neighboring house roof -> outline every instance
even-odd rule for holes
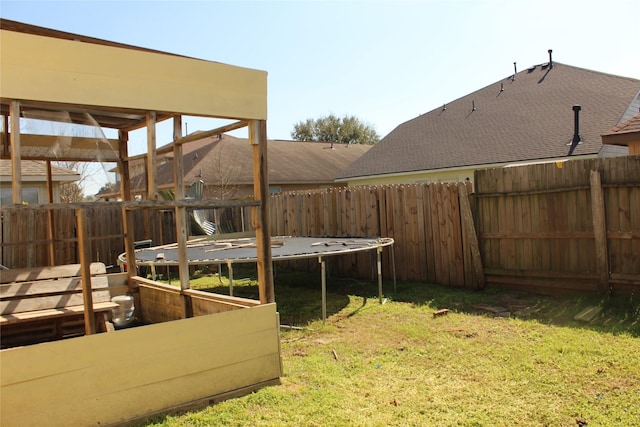
[[[583,69],[554,62],[551,68],[548,63],[529,68],[399,125],[369,151],[340,174],[340,180],[359,177],[485,165],[556,158],[572,155],[597,155],[602,147],[601,135],[623,120],[638,112],[640,104],[640,80]],[[571,145],[574,134],[574,105],[580,105],[579,120],[580,143],[575,148]]]
[[[47,182],[47,170],[46,163],[42,161],[26,160],[21,160],[21,176],[22,181],[39,182]],[[75,171],[59,167],[52,165],[52,181],[57,182],[62,182],[77,181],[81,176]],[[11,160],[5,159],[0,159],[0,181],[11,181],[12,177],[12,167]]]
[[[337,175],[349,165],[369,150],[372,146],[359,144],[345,145],[326,143],[277,140],[267,140],[268,177],[270,185],[299,184],[317,184],[332,183]],[[223,134],[219,136],[209,137],[186,144],[183,154],[184,172],[184,182],[187,186],[201,180],[208,185],[253,185],[253,170],[252,166],[253,148],[247,139]],[[173,163],[168,157],[166,162],[158,165],[156,176],[159,188],[173,185]],[[145,173],[131,178],[132,188],[144,188],[146,181]]]
[[[629,119],[614,127],[608,132],[602,135],[603,144],[626,145],[632,140],[636,140],[640,141],[640,113]]]

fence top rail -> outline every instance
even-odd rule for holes
[[[0,212],[15,212],[36,210],[72,210],[84,208],[86,209],[106,207],[117,207],[124,208],[128,210],[151,209],[171,209],[177,207],[184,207],[188,209],[208,209],[249,206],[261,206],[262,202],[254,200],[185,200],[163,201],[100,202],[57,203],[49,204],[27,205],[4,205],[0,206]]]
[[[234,207],[253,206],[261,206],[263,202],[255,200],[194,200],[182,199],[184,200],[166,201],[151,201],[129,202],[120,202],[126,210],[151,209],[164,209],[178,207],[184,207],[188,209],[209,209]]]

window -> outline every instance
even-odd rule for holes
[[[31,204],[39,204],[38,195],[38,188],[22,188],[22,199],[24,203]],[[13,204],[12,195],[12,189],[7,188],[5,189],[0,189],[0,199],[1,197],[0,205],[9,205]]]

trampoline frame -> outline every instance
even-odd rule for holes
[[[277,236],[271,238],[272,256],[272,261],[281,261],[318,258],[321,268],[322,306],[322,321],[326,321],[326,257],[376,250],[378,293],[379,302],[383,304],[382,269],[381,255],[384,247],[389,247],[391,251],[393,283],[394,291],[396,293],[396,272],[395,268],[394,239],[386,237],[307,237]],[[256,237],[222,238],[218,235],[192,239],[187,242],[187,251],[192,250],[191,255],[199,254],[205,256],[189,257],[188,265],[219,265],[226,264],[229,272],[229,293],[233,297],[233,263],[257,263]],[[175,266],[179,264],[177,252],[178,248],[177,243],[159,246],[142,248],[135,250],[136,258],[136,266],[146,266],[150,268],[153,280],[156,278],[156,267],[163,266]],[[126,265],[126,252],[118,255],[118,263],[123,271]],[[286,248],[298,249],[288,253],[284,249],[288,242],[292,244]],[[312,249],[304,251],[308,247]]]

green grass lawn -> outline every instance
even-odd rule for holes
[[[320,275],[277,270],[275,282],[276,299],[283,324],[297,327],[284,329],[281,334],[284,375],[279,386],[267,387],[249,395],[210,406],[199,411],[154,418],[143,425],[172,426],[576,426],[627,426],[640,425],[640,302],[637,297],[605,298],[593,295],[553,298],[495,290],[476,292],[447,288],[421,283],[399,282],[395,294],[391,283],[385,283],[385,304],[378,303],[376,283],[330,278],[326,323],[321,322]],[[235,274],[234,289],[234,295],[258,298],[254,270],[246,269]],[[226,278],[203,275],[193,280],[193,287],[227,294]],[[604,310],[589,323],[574,320],[574,316],[588,306],[601,306]],[[509,311],[500,317],[486,309],[496,307]],[[433,311],[447,308],[449,314],[435,317]]]

